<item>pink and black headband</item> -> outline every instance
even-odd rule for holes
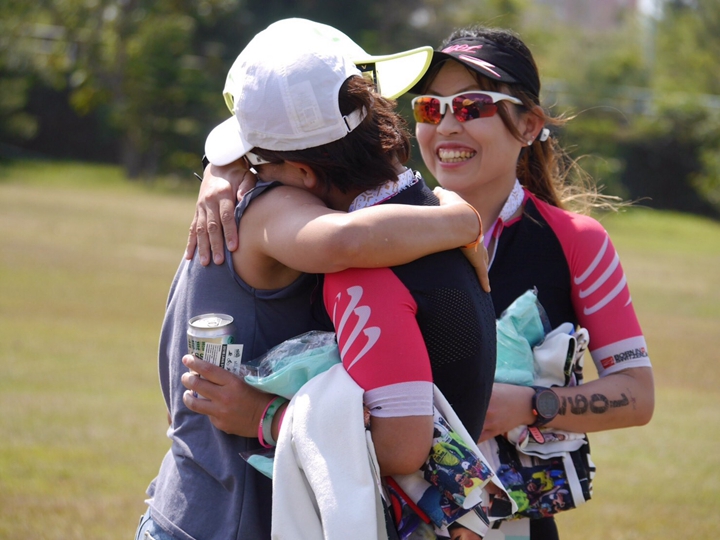
[[[540,83],[536,68],[531,60],[514,49],[480,37],[459,37],[449,42],[440,50],[434,51],[430,69],[436,65],[449,59],[457,61],[483,76],[498,81],[523,86],[539,103]],[[425,77],[409,92],[420,93],[425,81]]]

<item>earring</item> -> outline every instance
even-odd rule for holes
[[[532,145],[534,141],[532,140],[528,140],[527,143],[528,146],[531,146]]]

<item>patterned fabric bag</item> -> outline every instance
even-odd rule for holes
[[[555,457],[541,458],[524,454],[504,437],[500,436],[480,446],[487,457],[492,447],[496,450],[494,455],[498,463],[496,470],[498,477],[519,507],[515,517],[525,517],[533,519],[546,517],[578,507],[590,499],[592,495],[592,484],[595,468],[590,457],[590,449],[588,441],[578,449]]]
[[[539,428],[543,436],[538,442],[531,436],[527,426],[518,426],[503,436],[481,443],[479,447],[518,506],[518,510],[514,517],[543,518],[577,507],[591,498],[595,468],[590,457],[590,446],[586,435],[566,432],[548,427]],[[504,383],[550,387],[577,386],[583,383],[583,358],[589,344],[589,334],[586,329],[576,328],[570,323],[564,323],[550,332],[546,312],[537,299],[537,291],[531,289],[516,299],[501,316],[498,322],[498,369],[495,380]]]

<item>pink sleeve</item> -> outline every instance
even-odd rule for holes
[[[409,291],[389,268],[374,269],[352,269],[325,275],[324,302],[334,324],[343,365],[351,376],[366,392],[366,403],[371,409],[383,410],[378,416],[403,416],[409,414],[428,414],[432,414],[432,376],[429,358],[416,318],[417,305]],[[367,402],[368,394],[372,403]]]
[[[558,211],[546,217],[551,224],[563,248],[571,272],[571,294],[574,307],[580,325],[590,332],[590,352],[601,376],[623,369],[650,365],[646,343],[633,306],[626,278],[617,253],[606,231],[597,221],[590,217]]]

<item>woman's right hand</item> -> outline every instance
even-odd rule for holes
[[[488,293],[491,291],[488,273],[489,256],[482,240],[483,236],[482,224],[480,216],[476,213],[479,222],[480,230],[475,245],[462,248],[462,252],[467,258],[475,270],[480,284],[484,291]],[[438,198],[442,206],[454,204],[464,204],[471,208],[474,208],[459,195],[451,191],[446,190],[438,186],[432,191]]]
[[[437,185],[433,190],[433,194],[437,197],[441,206],[444,206],[452,204],[469,204],[459,195],[452,191],[447,190]]]
[[[190,227],[185,257],[191,260],[197,247],[200,263],[205,266],[209,264],[211,253],[215,264],[221,264],[224,260],[224,250],[225,244],[231,252],[238,248],[238,233],[234,217],[234,211],[236,204],[248,190],[252,189],[257,181],[255,175],[247,169],[245,161],[241,159],[228,165],[222,166],[208,165],[205,170],[194,217]]]
[[[464,254],[474,268],[480,284],[483,290],[487,293],[491,292],[489,277],[488,273],[489,255],[482,241],[480,241],[476,246],[470,247],[465,247],[461,248],[462,253]]]
[[[211,423],[218,429],[228,434],[246,437],[257,437],[258,425],[263,410],[272,396],[249,385],[241,378],[226,370],[187,354],[182,360],[189,370],[181,376],[181,382],[187,389],[183,395],[183,403],[194,412],[208,416]]]

